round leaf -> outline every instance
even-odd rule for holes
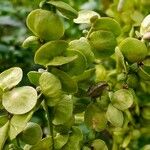
[[[83,73],[87,66],[87,60],[85,56],[80,51],[74,50],[68,50],[67,53],[68,56],[73,56],[77,55],[78,56],[77,59],[76,59],[68,64],[64,65],[63,67],[64,71],[68,73],[68,74],[74,76],[72,75],[77,75]]]
[[[125,110],[131,107],[133,103],[134,100],[132,99],[134,99],[133,96],[129,90],[125,89],[121,89],[113,93],[111,100],[113,106],[120,110],[124,111]]]
[[[0,74],[0,88],[4,90],[6,89],[10,89],[18,84],[22,79],[23,73],[21,69],[22,68],[16,67],[12,67],[14,68],[11,68],[5,71]]]
[[[43,40],[47,41],[60,39],[63,36],[64,32],[64,26],[62,21],[59,16],[51,11],[46,10],[42,9],[38,9],[31,11],[27,18],[26,23],[28,27],[35,35],[39,37]]]
[[[54,116],[53,124],[57,125],[62,124],[63,124],[71,118],[73,110],[73,102],[71,98],[71,95],[63,95],[62,99],[58,103],[55,107],[54,110],[55,108],[54,113],[55,111]]]
[[[48,72],[44,72],[41,76],[39,80],[39,82],[42,92],[45,96],[48,104],[49,106],[53,106],[56,105],[59,100],[60,100],[61,96],[61,83],[59,79],[54,75]]]
[[[82,10],[78,12],[78,18],[74,19],[74,22],[78,24],[91,24],[90,18],[91,19],[93,17],[98,16],[96,17],[100,18],[100,15],[97,13],[93,11],[89,10]]]
[[[94,61],[94,55],[91,49],[91,47],[89,43],[86,38],[83,37],[78,40],[71,41],[69,44],[69,49],[74,49],[79,51],[83,53],[85,56],[87,60],[87,63],[90,64]]]
[[[93,150],[108,150],[107,146],[103,140],[97,139],[93,141],[91,146],[95,149]]]
[[[86,125],[91,128],[98,132],[104,130],[106,128],[107,124],[107,120],[105,112],[104,112],[99,108],[95,105],[97,104],[90,104],[87,108],[85,112],[85,116],[84,117]]]
[[[67,142],[69,138],[69,135],[68,134],[66,135],[57,134],[55,138],[54,139],[55,143],[54,141],[54,146],[56,150],[60,150]]]
[[[118,22],[111,18],[107,17],[103,17],[98,19],[97,19],[93,25],[93,30],[97,30],[95,31],[99,30],[103,30],[112,32],[115,36],[116,37],[120,35],[121,33],[121,28]]]
[[[35,55],[34,60],[36,64],[38,64],[46,66],[56,57],[64,55],[63,54],[66,50],[68,46],[68,44],[64,41],[58,40],[60,41],[51,41],[45,44],[38,49]]]
[[[33,109],[36,104],[37,100],[37,93],[35,89],[29,86],[25,86],[23,87],[15,88],[12,90],[3,94],[3,96],[2,103],[5,109],[9,112],[13,114],[24,114],[28,112],[32,109]]]
[[[55,6],[62,14],[63,15],[68,18],[71,19],[76,18],[78,14],[78,12],[69,5],[66,3],[62,1],[49,1],[48,3]]]
[[[106,114],[108,120],[113,126],[118,127],[122,127],[124,119],[123,114],[121,111],[116,108],[111,104],[109,104]]]
[[[60,80],[62,85],[62,90],[65,92],[72,93],[76,93],[78,89],[77,82],[73,79],[66,73],[58,69],[54,68],[53,70],[52,68],[52,73],[56,75]]]
[[[35,71],[30,71],[27,75],[30,82],[35,85],[38,86],[39,84],[39,79],[42,73]]]
[[[132,63],[137,62],[139,62],[143,60],[146,56],[148,52],[147,48],[145,44],[139,40],[134,38],[129,38],[131,37],[127,38],[124,40],[119,44],[119,48],[124,56],[128,61]]]
[[[117,42],[115,37],[113,33],[109,31],[105,31],[99,30],[100,31],[95,31],[90,34],[89,40],[91,45],[93,49],[93,51],[95,55],[95,57],[100,58],[108,57],[114,53],[115,48],[117,44]]]
[[[21,133],[19,137],[21,140],[22,141],[27,144],[32,145],[34,145],[42,139],[42,133],[43,135],[41,127],[36,123],[32,122],[28,122],[30,123],[27,123],[27,125],[24,129],[22,133]]]

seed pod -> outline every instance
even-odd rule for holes
[[[130,92],[129,90],[125,89],[121,89],[119,90],[114,93],[113,94],[111,99],[112,105],[118,109],[123,111],[131,107],[133,103],[133,96]]]
[[[41,128],[37,123],[29,122],[22,133],[21,133],[20,137],[21,141],[22,141],[27,144],[33,145],[40,141],[42,138],[42,129]]]
[[[127,78],[127,85],[132,88],[136,88],[137,87],[139,82],[137,81],[139,81],[137,75],[133,74],[129,74]]]
[[[117,44],[116,38],[115,37],[113,33],[109,31],[98,30],[100,31],[95,31],[92,33],[91,34],[89,38],[89,41],[93,49],[94,55],[95,53],[95,57],[100,58],[104,58],[110,56],[114,53],[115,48]]]
[[[108,87],[108,83],[104,82],[106,81],[102,81],[96,84],[97,85],[92,85],[88,90],[88,95],[92,98],[96,98],[100,96],[101,96],[102,92]]]
[[[145,58],[148,53],[147,46],[146,48],[145,44],[138,40],[134,38],[129,38],[131,37],[127,38],[120,43],[119,48],[123,54],[126,59],[130,62],[132,63],[136,62],[140,62],[141,61]]]
[[[50,11],[39,9],[35,9],[37,10],[33,10],[28,16],[26,22],[28,27],[36,36],[40,37],[40,39],[48,41],[51,40],[55,40],[59,39],[63,36],[64,32],[64,27],[62,22],[58,15]]]

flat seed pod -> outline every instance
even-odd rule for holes
[[[69,49],[74,49],[79,51],[83,53],[85,56],[87,60],[87,63],[90,64],[94,61],[94,55],[91,49],[91,47],[87,39],[83,37],[78,40],[71,41],[69,44]]]
[[[82,10],[78,12],[78,17],[75,19],[74,20],[75,23],[80,24],[91,24],[90,18],[91,19],[93,17],[97,16],[97,18],[100,18],[100,15],[97,13],[93,11],[89,10]]]
[[[146,45],[142,42],[137,39],[129,37],[130,38],[127,38],[124,40],[119,44],[119,48],[122,53],[127,60],[132,63],[136,62],[140,62],[141,61],[145,58],[148,52]]]
[[[0,150],[3,150],[3,147],[7,139],[8,135],[9,125],[9,120],[5,125],[0,128]]]
[[[22,45],[23,48],[30,48],[34,50],[38,49],[41,45],[40,40],[38,37],[34,36],[29,36],[29,37],[25,39]]]
[[[129,90],[125,89],[121,89],[113,93],[111,100],[113,106],[120,110],[124,111],[125,110],[131,107],[133,103],[133,96]]]
[[[92,32],[89,38],[89,41],[93,49],[93,51],[95,55],[96,58],[103,58],[111,56],[114,52],[115,48],[117,44],[116,38],[115,37],[113,33],[109,31],[105,31],[99,30],[100,31],[96,31]]]
[[[84,118],[85,120],[85,124],[89,127],[93,129],[98,132],[104,130],[106,128],[107,124],[107,120],[105,112],[104,112],[97,106],[95,105],[97,104],[90,104],[87,108],[85,112]]]
[[[150,120],[150,107],[146,106],[148,107],[144,107],[142,110],[142,117],[145,119]]]
[[[108,17],[102,17],[98,19],[97,19],[93,25],[93,30],[97,31],[98,30],[110,31],[111,32],[115,35],[115,37],[119,36],[121,33],[121,27],[119,23],[113,19]]]
[[[69,138],[69,135],[67,134],[65,135],[57,134],[55,138],[54,139],[55,143],[54,141],[54,146],[56,150],[60,150],[67,142]]]
[[[26,86],[22,87],[14,88],[14,89],[3,94],[3,96],[2,103],[4,107],[9,113],[16,114],[24,114],[28,112],[32,109],[33,109],[36,104],[37,100],[37,93],[35,89],[29,86]]]
[[[58,41],[51,41],[45,44],[38,49],[35,55],[34,60],[36,64],[38,64],[46,66],[52,61],[55,57],[62,56],[66,50],[68,46],[67,42],[60,40]]]
[[[93,150],[108,150],[107,146],[103,140],[97,139],[93,141],[91,146],[95,149]]]
[[[24,129],[19,136],[19,137],[21,140],[22,141],[27,144],[32,145],[34,145],[39,142],[42,138],[42,133],[43,135],[41,127],[36,123],[32,122],[28,122],[30,123],[27,123],[27,125]]]
[[[31,118],[33,114],[33,111],[31,111],[27,113],[22,115],[15,115],[11,118],[10,123],[9,136],[10,140],[12,140],[16,138],[16,136],[22,132],[26,126],[28,122]]]
[[[37,9],[32,11],[31,12],[27,17],[26,23],[29,29],[37,36],[43,40],[47,41],[60,39],[63,36],[64,32],[64,28],[63,23],[58,15],[50,11],[45,10],[41,9]]]
[[[53,70],[52,68],[52,73],[56,75],[59,79],[62,85],[62,90],[65,92],[72,93],[76,93],[78,89],[77,82],[73,79],[66,73],[58,69],[54,68]]]
[[[116,61],[116,65],[117,71],[118,73],[127,72],[127,68],[125,62],[124,57],[122,53],[118,47],[116,47],[115,51]]]
[[[62,101],[59,101],[57,105],[56,105],[54,109],[55,109],[54,112],[55,110],[53,124],[56,125],[63,124],[71,118],[73,111],[73,102],[71,96],[72,95],[64,95],[61,100]]]
[[[77,59],[76,59],[68,64],[64,65],[63,70],[68,73],[68,74],[72,76],[74,75],[78,75],[82,73],[86,70],[87,64],[87,60],[83,53],[79,51],[75,50],[68,50],[67,52],[67,56],[73,56],[77,55],[78,56]]]
[[[118,127],[122,127],[124,119],[123,114],[121,111],[116,108],[111,104],[109,104],[106,114],[108,120],[113,126]]]
[[[63,15],[68,18],[71,19],[76,18],[78,14],[78,12],[69,5],[66,3],[62,1],[49,1],[48,3],[55,6],[62,14]]]
[[[48,66],[60,66],[71,62],[75,60],[75,58],[76,60],[78,56],[76,55],[74,56],[69,56],[71,57],[67,56],[69,57],[60,56],[56,57],[50,61],[47,65]]]
[[[5,71],[0,74],[0,87],[2,90],[9,89],[10,89],[17,85],[22,79],[23,73],[21,68],[17,67],[12,67],[14,68],[11,68]]]
[[[147,15],[143,20],[141,24],[140,31],[140,32],[143,36],[145,33],[150,31],[150,15]]]
[[[36,144],[34,145],[30,148],[28,149],[31,150],[52,150],[52,144],[53,146],[52,137],[47,137],[45,138],[44,138]]]
[[[83,138],[83,136],[81,130],[77,127],[73,126],[72,129],[72,131],[69,138],[67,144],[61,149],[64,150],[81,150],[80,143],[80,142]]]
[[[41,76],[39,80],[40,86],[42,91],[45,96],[46,98],[47,96],[48,101],[52,101],[53,99],[53,102],[51,102],[55,105],[59,100],[59,97],[58,97],[61,93],[61,83],[59,79],[54,75],[48,72],[44,72]]]
[[[149,81],[150,81],[150,66],[142,66],[144,67],[139,67],[138,74],[142,80]]]
[[[93,76],[95,72],[95,68],[90,69],[86,70],[81,74],[76,76],[73,76],[73,79],[78,82],[82,82],[88,80]]]
[[[34,85],[38,86],[39,84],[39,79],[42,73],[35,71],[30,71],[27,75],[30,82]]]

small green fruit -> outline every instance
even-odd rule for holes
[[[21,133],[20,137],[21,141],[22,141],[27,144],[32,145],[34,145],[42,139],[42,129],[41,128],[37,123],[29,122],[22,133]]]
[[[39,9],[35,9],[37,10],[33,10],[28,16],[26,22],[28,27],[35,35],[39,37],[43,40],[49,41],[50,40],[55,40],[59,39],[63,36],[64,32],[64,27],[62,22],[58,15],[50,11]]]
[[[129,38],[131,37],[127,38],[120,43],[119,48],[123,54],[126,59],[130,62],[132,63],[137,62],[139,62],[143,60],[146,56],[148,52],[147,47],[146,48],[145,44],[138,40],[134,38]]]

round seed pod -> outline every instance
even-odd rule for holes
[[[28,16],[26,22],[28,27],[35,35],[39,37],[43,40],[47,41],[51,40],[55,40],[59,39],[63,36],[64,32],[64,28],[63,23],[58,15],[50,11],[39,9],[35,9],[37,10],[33,10]]]
[[[148,52],[147,47],[146,48],[145,44],[138,40],[134,38],[129,38],[131,37],[127,38],[120,43],[119,48],[123,54],[126,59],[127,60],[132,63],[137,62],[139,62],[143,60],[146,56]]]
[[[133,96],[130,92],[129,90],[125,89],[121,89],[113,93],[111,100],[113,106],[120,110],[124,111],[125,110],[131,107],[133,103]]]
[[[137,75],[133,74],[129,74],[127,78],[127,85],[132,88],[136,88],[138,85],[139,81]]]
[[[117,44],[116,38],[115,37],[113,33],[109,31],[98,30],[100,31],[95,31],[92,33],[91,34],[89,38],[89,41],[93,49],[93,51],[95,55],[95,57],[99,58],[103,58],[111,56],[114,52],[115,48]]]
[[[29,122],[23,131],[20,135],[19,138],[20,136],[21,141],[22,141],[27,144],[32,145],[34,145],[42,139],[42,129],[41,128],[37,123]]]

